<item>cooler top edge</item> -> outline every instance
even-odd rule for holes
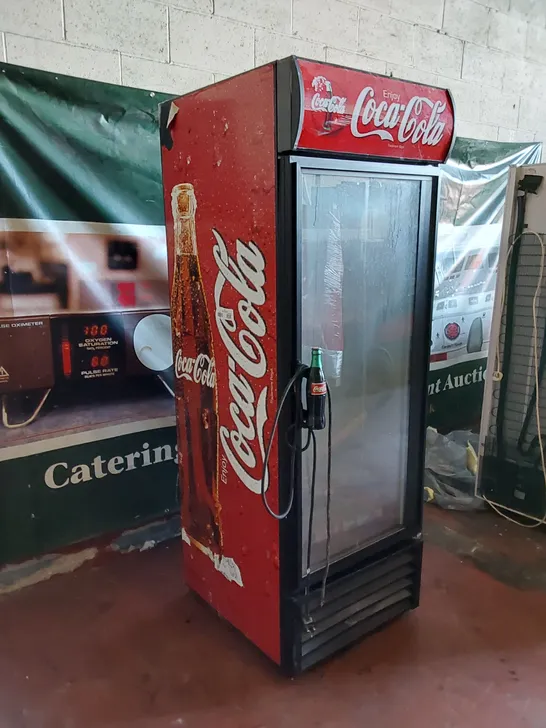
[[[427,83],[412,81],[391,75],[377,73],[363,69],[314,59],[307,58],[302,56],[290,55],[248,70],[213,83],[171,98],[159,103],[159,108],[167,106],[175,102],[179,99],[188,97],[200,92],[207,88],[228,82],[235,78],[254,73],[266,67],[275,67],[281,64],[293,63],[293,70],[296,71],[297,63],[301,61],[308,63],[314,63],[326,67],[342,68],[352,72],[382,78],[387,78],[402,82],[414,86],[425,87],[443,90],[450,92],[448,88],[444,86],[436,86]]]

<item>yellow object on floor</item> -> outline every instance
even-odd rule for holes
[[[475,451],[470,442],[467,442],[466,455],[466,465],[468,470],[474,475],[476,475],[478,462],[477,455]]]

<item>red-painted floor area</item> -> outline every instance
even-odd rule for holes
[[[546,724],[546,595],[542,583],[544,535],[511,530],[484,515],[443,515],[431,510],[427,519],[428,541],[425,550],[422,605],[418,610],[324,666],[293,681],[284,678],[246,642],[187,592],[179,575],[179,543],[173,543],[147,552],[112,556],[69,574],[0,599],[0,728],[162,728],[181,726],[188,728],[391,728],[543,728]],[[519,554],[515,568],[501,569],[512,553]],[[518,567],[533,577],[517,584]],[[501,551],[509,543],[508,555]]]

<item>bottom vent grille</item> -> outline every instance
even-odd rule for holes
[[[365,635],[375,631],[383,625],[416,606],[418,602],[420,579],[422,543],[414,542],[363,564],[347,575],[328,581],[324,605],[320,605],[320,585],[313,589],[308,597],[298,600],[303,627],[301,633],[301,669],[304,670],[357,640]]]

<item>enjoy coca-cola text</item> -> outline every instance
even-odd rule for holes
[[[414,144],[419,142],[429,146],[435,146],[441,141],[446,124],[439,118],[446,108],[446,103],[441,101],[433,101],[425,97],[413,96],[406,104],[402,104],[397,100],[383,100],[378,103],[375,97],[375,90],[368,85],[360,93],[355,104],[351,119],[351,133],[356,137],[378,136],[382,139],[391,141],[395,140],[394,134],[387,130],[397,128],[396,136],[398,142],[403,143],[409,141]],[[428,118],[422,116],[425,109],[431,109]]]
[[[454,136],[454,110],[451,96],[448,90],[427,85],[304,59],[296,59],[297,81],[300,85],[301,112],[294,126],[294,139],[292,146],[297,149],[352,154],[425,162],[444,162],[448,155]]]
[[[228,387],[231,399],[229,410],[232,422],[230,426],[220,425],[220,440],[227,459],[241,482],[253,493],[259,493],[261,488],[261,466],[265,457],[264,428],[267,419],[267,399],[268,387],[255,384],[267,373],[268,363],[262,340],[266,333],[266,326],[259,309],[265,303],[265,259],[257,245],[252,241],[245,243],[236,239],[236,258],[231,258],[222,237],[217,231],[212,230],[216,243],[212,252],[219,268],[214,290],[215,302],[215,318],[219,333],[228,354]],[[237,305],[239,324],[232,310],[226,310],[222,294],[227,283],[240,296]],[[269,483],[266,473],[266,488]]]

